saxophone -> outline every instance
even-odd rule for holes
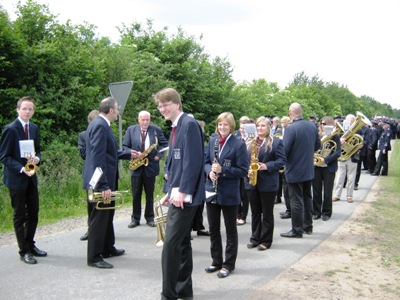
[[[131,170],[135,170],[142,166],[147,166],[149,162],[149,160],[147,157],[150,152],[157,146],[157,143],[153,143],[149,148],[142,152],[142,154],[145,156],[142,158],[136,158],[131,160],[129,165],[129,169]]]
[[[254,138],[252,145],[252,148],[250,160],[250,166],[249,183],[250,185],[255,186],[257,183],[257,173],[260,167],[258,163],[258,157],[257,142],[257,138]]]

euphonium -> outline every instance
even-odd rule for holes
[[[338,123],[337,122],[331,133],[326,135],[322,137],[321,142],[322,147],[314,153],[314,165],[317,166],[324,166],[324,158],[325,158],[335,152],[337,148],[337,145],[335,141],[333,141],[333,137],[344,132],[342,126]]]
[[[340,161],[345,161],[349,159],[354,154],[359,150],[359,145],[363,144],[363,137],[355,132],[359,130],[365,125],[371,125],[370,120],[360,112],[356,112],[357,118],[347,131],[342,135],[341,139],[345,139],[346,143],[342,145],[341,152],[341,156],[337,159]]]
[[[125,191],[121,192],[117,191],[112,192],[111,200],[109,201],[113,201],[117,202],[119,198],[120,204],[113,206],[105,206],[107,207],[100,206],[101,203],[105,204],[106,202],[103,198],[101,192],[93,192],[92,188],[91,187],[88,191],[88,201],[92,203],[96,203],[95,209],[100,210],[109,210],[119,208],[124,204],[124,196],[121,194],[129,191]]]
[[[142,166],[147,166],[149,162],[149,160],[147,157],[150,152],[157,146],[157,143],[153,143],[149,148],[142,152],[142,153],[144,156],[144,158],[136,158],[131,160],[129,165],[129,169],[131,170],[135,170]]]
[[[258,157],[257,142],[257,138],[254,138],[254,140],[252,144],[252,148],[250,162],[250,166],[249,183],[250,185],[255,186],[257,183],[257,173],[260,167],[258,163]]]
[[[155,220],[155,222],[157,226],[157,235],[156,246],[162,246],[164,242],[166,229],[166,224],[167,214],[163,212],[162,204],[158,201],[154,206]]]

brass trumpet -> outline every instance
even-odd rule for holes
[[[119,208],[124,204],[124,197],[122,193],[126,193],[129,191],[121,191],[123,192],[116,191],[112,192],[111,200],[109,201],[114,201],[115,203],[120,202],[118,205],[112,206],[105,206],[107,207],[100,206],[101,203],[106,204],[108,204],[104,198],[103,200],[102,193],[100,192],[92,192],[94,191],[91,187],[88,191],[88,201],[92,203],[96,203],[95,209],[100,210],[109,210]]]
[[[157,235],[156,246],[162,246],[164,242],[166,231],[166,227],[167,213],[164,213],[163,210],[161,203],[159,201],[154,205],[155,221],[155,222],[157,226]]]
[[[25,170],[33,175],[37,172],[37,168],[36,164],[33,163],[33,157],[31,156],[30,155],[27,159],[28,161],[24,168],[25,168]]]

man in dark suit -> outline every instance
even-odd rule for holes
[[[314,177],[314,152],[320,148],[320,140],[318,135],[317,126],[311,122],[304,120],[302,116],[303,112],[301,105],[298,103],[291,103],[289,110],[289,115],[292,121],[291,125],[286,128],[283,140],[287,161],[285,167],[285,173],[289,191],[292,227],[290,231],[281,234],[282,237],[295,238],[302,238],[304,232],[308,234],[312,234],[312,196],[311,191],[312,181]]]
[[[160,169],[159,164],[159,160],[164,156],[164,152],[157,151],[168,146],[168,142],[162,132],[161,128],[150,123],[151,116],[149,112],[145,111],[140,111],[138,117],[139,124],[128,127],[124,138],[123,145],[124,149],[132,150],[135,155],[139,157],[138,161],[143,161],[144,158],[148,159],[148,166],[142,165],[136,169],[131,171],[131,182],[133,198],[133,210],[131,218],[131,222],[127,227],[132,228],[140,225],[141,213],[141,208],[142,190],[144,186],[146,197],[146,202],[144,214],[147,224],[151,227],[155,227],[154,218],[154,192],[156,176],[159,174]]]
[[[167,182],[167,193],[160,201],[165,204],[169,202],[169,207],[166,225],[166,234],[162,254],[162,275],[163,279],[162,290],[162,299],[193,298],[192,273],[193,266],[190,233],[197,208],[205,198],[204,175],[203,169],[204,161],[204,145],[202,131],[196,120],[183,112],[181,98],[178,92],[170,87],[158,92],[154,97],[155,102],[160,112],[166,120],[171,120],[173,128],[169,144],[169,152],[167,162],[168,177]]]
[[[83,189],[87,190],[93,188],[95,192],[101,192],[105,202],[110,202],[103,204],[105,208],[115,206],[115,203],[110,201],[113,191],[117,190],[118,186],[118,158],[130,159],[132,157],[131,153],[125,153],[117,150],[117,143],[111,129],[111,122],[115,121],[118,117],[119,110],[117,102],[114,98],[110,97],[100,101],[99,116],[90,123],[86,131],[86,156],[83,177]],[[119,256],[124,254],[125,250],[114,248],[115,239],[113,223],[114,209],[110,209],[102,210],[92,209],[89,220],[89,230],[87,260],[87,265],[99,268],[112,268],[113,266],[104,260],[105,257]],[[103,174],[99,179],[96,186],[91,188],[89,183],[96,169],[101,167]]]
[[[17,101],[17,108],[18,118],[4,128],[0,142],[0,160],[4,165],[4,174],[3,181],[10,191],[11,202],[14,212],[13,222],[16,236],[19,248],[20,259],[27,264],[36,264],[37,260],[33,256],[44,257],[47,253],[37,248],[35,244],[34,238],[38,222],[39,202],[37,174],[24,167],[28,162],[36,166],[41,161],[39,127],[30,121],[35,111],[35,100],[29,97],[23,97]],[[23,154],[20,148],[21,142],[27,140],[33,140],[34,152]]]
[[[390,124],[386,122],[385,122],[381,124],[382,130],[383,130],[379,139],[379,148],[378,146],[379,153],[377,161],[374,172],[370,175],[376,176],[380,175],[387,176],[388,172],[388,153],[391,149],[391,139],[392,133],[390,128]]]

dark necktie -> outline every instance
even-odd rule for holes
[[[172,132],[172,136],[171,141],[172,147],[174,145],[176,132],[176,127],[177,126],[173,127]]]
[[[145,149],[144,150],[145,146],[145,142],[146,132],[145,130],[142,130],[142,136],[141,134],[142,140],[141,147],[141,151],[144,151]]]
[[[28,125],[26,122],[25,127],[25,133],[26,139],[29,139],[29,136]]]

